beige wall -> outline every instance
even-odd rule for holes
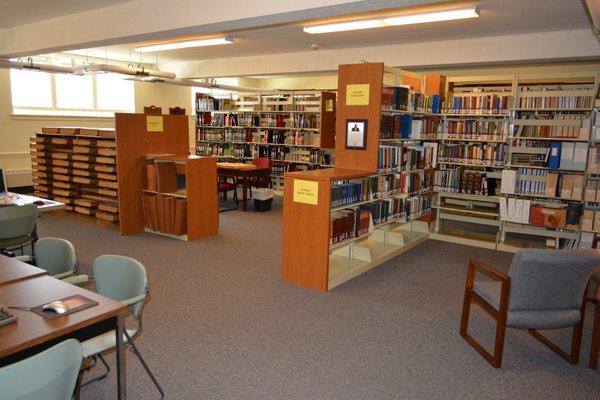
[[[10,91],[9,69],[0,69],[0,166],[7,169],[16,168],[27,168],[31,167],[29,153],[29,138],[43,126],[73,126],[96,127],[114,127],[114,118],[78,118],[56,117],[39,117],[11,116],[12,111]],[[154,105],[163,107],[163,112],[168,113],[168,108],[177,106],[185,108],[187,113],[194,113],[190,108],[191,102],[191,89],[187,87],[139,82],[135,82],[135,100],[136,112],[143,112],[144,105]],[[190,116],[190,143],[193,148],[194,128],[194,119]]]

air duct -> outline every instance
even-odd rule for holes
[[[149,69],[142,66],[135,67],[129,66],[124,66],[109,64],[89,64],[81,67],[81,71],[85,73],[91,72],[102,73],[112,73],[128,75],[139,77],[148,77],[166,79],[173,79],[177,78],[175,73]]]
[[[37,71],[45,72],[58,73],[76,74],[79,70],[73,67],[53,65],[54,64],[34,64],[31,58],[26,62],[18,61],[13,61],[5,59],[0,59],[0,68],[13,69],[17,69]]]
[[[136,77],[131,79],[133,80],[151,83],[161,83],[181,86],[192,87],[202,87],[210,89],[216,89],[228,91],[239,92],[259,92],[263,90],[263,89],[236,86],[221,84],[214,82],[206,82],[204,81],[200,82],[192,80],[186,79],[166,79],[146,77]]]

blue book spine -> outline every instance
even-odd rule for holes
[[[434,113],[440,113],[440,99],[439,95],[433,95],[431,98],[431,112]]]
[[[400,127],[400,137],[403,138],[409,138],[411,134],[412,128],[412,117],[411,115],[403,114],[402,116],[401,114]]]
[[[552,142],[550,148],[550,153],[548,163],[548,168],[551,169],[557,169],[560,167],[561,149],[561,143],[559,142]]]

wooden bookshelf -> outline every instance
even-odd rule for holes
[[[171,162],[178,165],[178,170],[185,176],[186,192],[153,193],[162,196],[184,198],[187,202],[187,231],[185,235],[174,235],[186,240],[193,240],[218,233],[218,207],[216,169],[216,160],[210,157],[188,156],[188,117],[184,115],[167,115],[151,116],[139,114],[116,113],[115,118],[116,127],[117,163],[120,178],[117,186],[121,216],[120,231],[124,236],[145,231],[144,207],[142,199],[146,192],[146,158],[150,156],[156,162]],[[159,118],[158,129],[155,123],[155,118]]]
[[[113,129],[65,127],[45,127],[30,140],[34,189],[36,196],[66,203],[66,209],[82,214],[93,216],[101,220],[113,222],[119,221],[118,192],[116,188],[117,177],[115,133]]]
[[[382,113],[382,89],[386,80],[384,76],[387,72],[381,62],[339,66],[336,126],[336,153],[335,168],[326,170],[286,172],[284,188],[284,231],[282,276],[284,281],[322,291],[327,291],[381,264],[427,239],[429,234],[428,217],[429,210],[425,209],[406,216],[405,201],[419,199],[424,196],[430,199],[433,194],[430,189],[421,191],[422,195],[411,195],[393,190],[389,191],[366,194],[348,204],[332,204],[333,192],[344,182],[359,182],[361,188],[367,190],[367,183],[391,175],[403,177],[430,172],[430,168],[417,168],[401,163],[398,167],[383,169],[379,161],[380,145],[389,141],[380,142],[380,121]],[[356,231],[347,236],[333,238],[334,220],[340,212],[361,213],[361,223],[367,222],[356,236]],[[348,149],[345,145],[346,123],[348,119],[367,120],[366,145],[364,149]],[[353,105],[346,101],[346,92],[355,88],[347,85],[369,85],[367,94],[364,86],[360,89],[364,96],[361,105]],[[414,74],[404,76],[395,76],[395,85],[408,84],[422,88],[425,84],[425,79]],[[375,220],[369,210],[384,202],[395,209],[383,219]],[[405,144],[400,140],[394,146],[401,150]],[[439,86],[441,80],[430,80],[433,87]],[[403,111],[423,113],[428,111],[419,109]],[[365,222],[363,213],[369,213]]]

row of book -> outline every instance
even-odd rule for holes
[[[592,232],[600,232],[600,208],[596,207],[586,207],[583,211],[582,221],[581,228],[583,231]]]
[[[142,198],[142,207],[144,218],[144,224],[146,228],[156,231],[179,236],[187,233],[187,200],[182,198],[173,197],[169,196],[145,194]]]
[[[513,156],[512,165],[546,166],[550,169],[556,169],[578,171],[585,171],[588,152],[588,143],[580,142],[557,142],[543,143],[518,140],[513,140]],[[539,149],[538,151],[531,149]]]
[[[588,159],[587,172],[591,174],[596,174],[596,175],[600,174],[600,147],[594,146],[590,146],[588,152]]]
[[[401,171],[408,171],[416,169],[425,169],[435,167],[437,160],[437,143],[425,143],[422,145],[407,145],[403,146],[383,145],[379,145],[378,162],[378,173],[389,173]]]
[[[423,117],[415,118],[408,114],[395,115],[381,114],[380,139],[433,139],[439,130],[441,118],[437,117]]]
[[[515,122],[516,127],[514,137],[528,137],[551,138],[557,138],[579,140],[588,140],[590,136],[591,126],[591,119],[584,114],[544,113],[533,115],[526,114],[520,116]],[[544,125],[544,121],[554,124],[560,121],[565,125]],[[541,121],[536,125],[528,125],[534,121]]]
[[[596,202],[600,203],[600,180],[594,179],[588,179],[586,183],[584,196],[584,200],[588,202]]]
[[[185,179],[186,175],[181,171],[183,173],[178,173],[177,166],[174,162],[154,162],[152,158],[146,158],[145,171],[146,174],[144,182],[146,190],[159,192],[162,193],[173,193],[185,189],[186,185]]]
[[[438,157],[438,162],[450,162],[468,164],[490,166],[503,166],[504,164],[506,147],[504,143],[491,144],[487,143],[474,143],[468,144],[446,143],[440,146]]]
[[[231,126],[254,127],[259,127],[261,124],[261,120],[259,115],[255,114],[213,114],[210,119],[210,123],[203,125],[218,126]],[[205,123],[208,117],[203,117]]]
[[[433,171],[419,171],[407,174],[399,173],[371,176],[345,181],[337,181],[332,184],[331,193],[331,207],[333,208],[350,204],[377,199],[400,194],[404,194],[410,196],[431,192],[433,185]]]
[[[566,110],[571,109],[590,109],[593,105],[594,98],[591,96],[535,96],[531,97],[521,97],[519,103],[519,108],[528,109],[562,109]]]
[[[412,111],[426,113],[440,113],[442,106],[441,100],[439,95],[428,95],[416,92],[412,93]]]
[[[494,195],[496,186],[497,180],[492,178],[488,178],[485,172],[471,171],[461,168],[443,169],[435,171],[434,182],[434,191],[456,193],[479,195],[481,196]]]
[[[565,199],[581,201],[583,198],[583,194],[585,178],[583,174],[560,173],[545,170],[524,168],[519,168],[519,170],[502,170],[502,177],[501,194],[508,194],[539,195],[553,198],[558,197]]]
[[[503,140],[508,135],[509,129],[509,123],[504,121],[493,121],[482,119],[477,120],[467,119],[465,120],[446,120],[444,123],[440,132],[440,138],[447,139],[487,140]]]
[[[208,96],[200,98],[196,98],[196,112],[206,112],[218,110],[227,110],[231,108],[231,99],[218,99]]]
[[[333,214],[330,220],[330,246],[349,239],[362,236],[368,233],[372,224],[371,219],[371,214],[366,210],[361,210],[357,208],[353,208],[340,211]]]
[[[410,89],[407,87],[390,87],[384,86],[382,89],[382,93],[381,106],[383,109],[404,110],[408,110],[409,104],[409,95]]]
[[[537,226],[546,227],[557,229],[569,229],[578,230],[583,209],[582,204],[578,202],[558,203],[553,204],[545,202],[543,203],[534,200],[501,197],[500,200],[499,214],[500,220],[517,223],[529,224]]]
[[[317,114],[303,114],[297,113],[293,115],[293,126],[299,128],[305,128],[318,129],[320,124],[319,117]]]
[[[488,115],[493,114],[507,114],[511,105],[512,97],[511,95],[499,93],[486,95],[478,94],[466,95],[468,94],[454,94],[450,93],[446,100],[444,112],[448,114]]]

